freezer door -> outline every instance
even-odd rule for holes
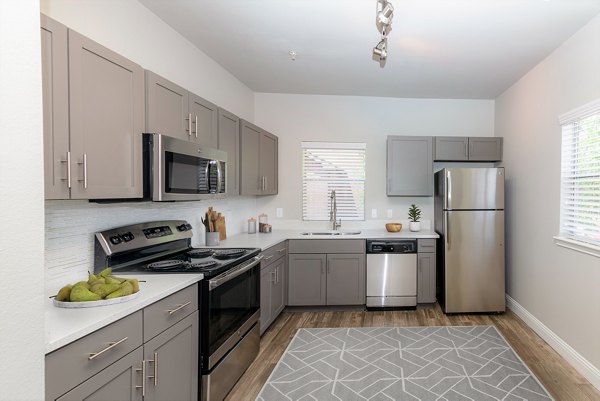
[[[445,175],[443,184],[445,196],[444,199],[444,210],[483,210],[487,209],[504,210],[504,168],[449,168],[442,170]]]
[[[504,211],[449,211],[444,213],[444,290],[444,309],[446,313],[477,312],[499,312],[505,310],[505,262],[504,239]]]

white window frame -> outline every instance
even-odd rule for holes
[[[357,218],[351,218],[344,214],[343,210],[345,205],[344,194],[337,191],[338,218],[340,218],[344,221],[365,221],[365,197],[366,175],[366,143],[340,142],[301,142],[302,156],[302,221],[330,221],[330,204],[328,200],[326,208],[322,201],[315,205],[307,205],[308,187],[308,182],[329,182],[326,180],[308,180],[305,162],[306,152],[312,150],[316,152],[327,153],[327,151],[340,151],[355,150],[363,152],[363,166],[364,170],[362,179],[350,179],[346,182],[362,185],[362,199],[354,203],[360,208],[359,211],[362,215]],[[309,208],[314,208],[320,206],[321,216],[311,216],[308,212]],[[339,184],[345,182],[344,180],[336,180],[332,179],[331,182],[335,182]],[[327,199],[329,199],[330,190],[327,190]],[[346,203],[346,205],[352,205],[352,203]],[[335,184],[328,185],[328,188]]]
[[[574,200],[572,199],[577,196],[573,192],[569,190],[564,181],[567,176],[571,180],[573,180],[573,168],[569,166],[572,162],[571,156],[574,152],[565,149],[566,135],[571,135],[572,129],[577,129],[577,125],[581,120],[593,116],[600,115],[600,99],[596,100],[560,116],[559,121],[561,128],[561,147],[562,151],[561,168],[561,184],[560,219],[559,234],[554,237],[555,243],[559,246],[597,257],[600,257],[600,243],[584,241],[573,229],[567,228],[568,219],[566,211],[576,206],[566,206],[566,199]],[[595,196],[595,188],[593,193]],[[600,187],[598,191],[600,194]]]

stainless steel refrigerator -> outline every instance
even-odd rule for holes
[[[434,206],[436,231],[441,237],[438,241],[437,264],[437,298],[445,313],[482,312],[505,312],[504,186],[504,168],[446,168],[435,173],[435,191]]]

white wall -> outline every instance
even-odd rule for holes
[[[41,11],[69,27],[168,79],[250,121],[254,120],[254,96],[252,91],[137,1],[131,0],[41,0]],[[228,200],[174,203],[131,203],[99,205],[80,201],[47,201],[45,207],[46,220],[45,240],[46,292],[51,293],[64,283],[80,280],[93,266],[93,232],[133,223],[170,218],[187,219],[195,228],[194,245],[203,244],[204,234],[201,229],[200,218],[209,205],[224,213],[227,220],[228,236],[242,231],[245,219],[255,214],[256,199],[247,197],[233,197]]]
[[[596,367],[600,369],[600,259],[554,245],[552,236],[558,234],[559,226],[561,134],[557,116],[600,97],[600,15],[583,28],[504,93],[496,99],[496,135],[504,137],[504,163],[507,167],[507,293]]]
[[[4,228],[0,233],[0,291],[2,295],[0,341],[0,400],[42,400],[44,393],[44,335],[43,291],[44,285],[43,254],[43,236],[44,224],[43,207],[41,75],[39,13],[39,0],[21,0],[17,1],[0,1],[0,219]]]
[[[301,141],[367,142],[366,186],[365,205],[366,226],[382,229],[384,221],[405,220],[410,203],[415,203],[422,207],[424,220],[433,219],[433,197],[386,197],[386,136],[391,135],[458,136],[494,136],[494,100],[401,99],[397,98],[274,94],[257,93],[255,97],[255,119],[257,124],[279,136],[279,195],[258,198],[258,211],[268,213],[275,229],[279,226],[297,226],[302,218]],[[277,207],[284,208],[284,217],[281,221],[274,217]],[[371,208],[378,209],[378,219],[371,219]],[[393,209],[393,219],[387,219],[387,209]],[[359,223],[346,222],[342,227],[350,227]],[[329,224],[319,222],[312,225],[324,227]],[[361,226],[365,227],[365,222],[360,222]]]

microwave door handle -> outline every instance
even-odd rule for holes
[[[227,272],[212,279],[208,281],[209,285],[209,292],[220,286],[244,273],[251,269],[260,263],[264,256],[260,255],[253,258],[250,262],[243,265],[231,271]]]
[[[219,193],[221,193],[222,185],[222,177],[221,162],[219,161],[217,161],[217,188],[216,192]]]
[[[210,163],[211,162],[207,161],[205,169],[205,173],[206,187],[207,193],[210,193],[210,177],[209,175]]]

